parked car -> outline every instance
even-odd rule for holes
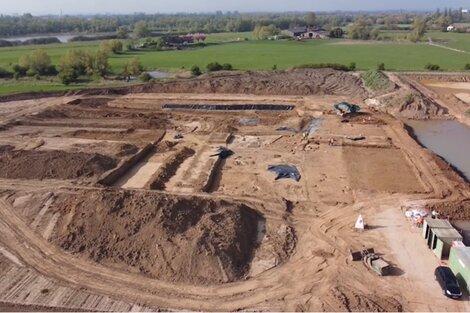
[[[442,266],[438,266],[435,270],[435,277],[442,289],[445,296],[456,299],[461,298],[462,294],[460,287],[456,278],[452,271],[449,267]]]

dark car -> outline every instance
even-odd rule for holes
[[[449,267],[440,266],[435,269],[435,277],[442,289],[444,295],[450,298],[461,298],[462,294],[460,287],[456,278],[452,271]]]

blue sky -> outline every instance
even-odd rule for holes
[[[60,0],[0,0],[0,13],[4,14],[29,12],[34,14],[47,13],[59,14],[62,8],[63,14],[82,13],[129,13],[140,12],[153,13],[160,12],[164,13],[185,12],[213,12],[217,10],[228,11],[237,10],[241,12],[266,11],[305,11],[314,10],[318,11],[341,10],[373,10],[394,9],[417,10],[430,10],[447,7],[457,8],[461,7],[470,8],[470,0],[368,0],[243,0],[201,0],[197,1],[191,0],[173,0],[169,1],[157,0]]]

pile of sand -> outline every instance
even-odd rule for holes
[[[364,295],[359,293],[352,288],[342,287],[334,287],[327,296],[327,303],[325,306],[325,311],[342,312],[402,312],[403,308],[402,304],[394,298],[376,294]]]
[[[245,277],[257,246],[258,223],[262,218],[256,211],[244,205],[195,197],[170,197],[159,193],[108,190],[80,193],[74,196],[65,195],[58,199],[56,208],[61,214],[53,241],[65,250],[82,255],[102,264],[168,281],[188,282],[195,284],[206,284],[236,281]]]
[[[80,177],[96,177],[113,168],[118,164],[115,159],[99,154],[93,153],[69,153],[62,151],[55,151],[12,150],[12,147],[4,146],[0,148],[0,177],[10,179],[76,179]]]
[[[83,98],[81,99],[76,99],[69,102],[66,104],[75,105],[79,105],[83,107],[97,108],[98,107],[105,106],[108,102],[112,101],[112,98]]]

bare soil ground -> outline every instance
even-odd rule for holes
[[[37,151],[15,150],[10,146],[0,146],[0,174],[1,178],[16,179],[76,179],[80,177],[96,177],[113,168],[117,165],[116,160],[99,154],[75,153],[68,153],[60,151]]]
[[[411,205],[430,209],[434,207],[457,218],[468,218],[466,199],[470,198],[470,188],[448,165],[415,142],[400,119],[405,111],[424,118],[453,114],[453,109],[435,100],[423,88],[392,75],[398,89],[383,97],[374,95],[377,105],[366,106],[363,102],[369,95],[356,75],[329,70],[298,70],[269,73],[220,73],[194,79],[180,80],[121,89],[83,91],[72,96],[7,102],[0,104],[0,214],[0,302],[8,309],[43,309],[115,311],[186,310],[219,311],[397,311],[410,310],[463,311],[467,309],[462,301],[447,301],[432,281],[432,269],[439,263],[420,240],[404,217],[402,209]],[[290,111],[194,111],[161,109],[167,103],[184,104],[279,104],[296,106]],[[361,263],[350,261],[350,250],[373,247],[394,266],[394,275],[379,278]],[[276,180],[268,165],[295,164],[302,176],[299,182],[291,179]],[[362,105],[361,114],[345,117],[335,116],[332,105],[343,100]],[[382,99],[405,96],[409,91],[418,96],[405,110],[383,106]],[[353,226],[360,213],[371,227],[363,233],[354,232]],[[235,153],[224,160],[212,156],[221,145]],[[311,125],[315,126],[306,137],[301,134]]]

